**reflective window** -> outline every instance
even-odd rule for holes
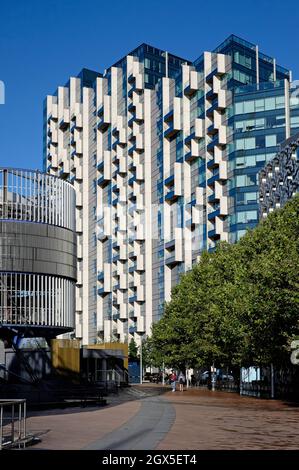
[[[291,127],[298,127],[299,125],[299,116],[295,116],[291,117],[290,121],[291,125]]]
[[[256,177],[258,177],[254,174],[255,175],[240,175],[236,176],[236,187],[242,187],[247,186],[256,185]]]
[[[272,98],[266,98],[265,101],[265,110],[270,110],[275,109],[275,98],[273,97],[274,98],[270,97]]]
[[[257,203],[258,193],[259,192],[244,192],[240,193],[237,193],[236,198],[236,204],[239,205],[244,205],[253,204]]]
[[[244,104],[244,111],[242,112],[246,113],[250,113],[255,111],[254,104],[255,106],[255,102],[253,101],[245,101]]]
[[[235,114],[243,114],[243,102],[239,103],[236,103],[235,106]]]
[[[257,99],[259,100],[255,100],[255,108],[256,112],[263,111],[265,110],[265,106],[264,99]]]
[[[290,101],[290,106],[291,108],[296,107],[298,107],[299,105],[299,96],[296,96],[294,93],[293,97],[291,94]]]
[[[240,51],[235,51],[234,56],[234,61],[239,64],[240,64],[250,69],[252,68],[252,57],[251,57],[244,53],[243,55]]]
[[[251,137],[253,138],[237,139],[236,142],[236,150],[241,150],[254,149],[256,144],[256,140],[255,137]]]
[[[263,99],[251,100],[240,102],[235,104],[235,114],[242,114],[246,113],[266,111],[270,110],[279,109],[284,107],[285,101],[284,96],[277,96],[275,97],[271,97]]]
[[[271,136],[267,136],[265,137],[265,141],[266,147],[268,147],[275,146],[277,143],[277,136],[275,135],[269,135]]]
[[[235,80],[240,82],[244,84],[250,84],[254,81],[253,80],[252,76],[249,75],[242,72],[238,70],[234,70],[233,73],[233,77]]]
[[[257,220],[257,210],[251,210],[253,211],[249,211],[237,212],[237,223],[248,223]]]

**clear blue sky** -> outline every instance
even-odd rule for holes
[[[142,42],[146,42],[192,60],[199,56],[203,50],[211,50],[232,33],[259,45],[261,51],[277,58],[277,63],[293,69],[293,79],[299,79],[299,48],[298,44],[299,2],[294,0],[253,0],[249,2],[216,0],[211,1],[193,0],[129,0],[16,0],[6,1],[0,6],[0,80],[4,81],[6,88],[6,104],[0,106],[0,166],[15,166],[33,168],[42,168],[42,107],[44,97],[66,82],[69,76],[77,74],[82,67],[102,71]]]

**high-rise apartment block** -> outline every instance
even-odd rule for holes
[[[299,103],[290,90],[290,72],[259,51],[258,47],[235,36],[231,36],[212,52],[204,52],[194,63],[144,44],[116,63],[102,74],[83,69],[79,76],[72,78],[52,96],[48,96],[45,103],[44,140],[44,162],[46,171],[72,181],[77,193],[78,274],[76,302],[76,335],[85,344],[106,340],[128,341],[133,337],[139,342],[141,336],[150,334],[151,325],[163,315],[164,302],[170,299],[172,289],[179,280],[180,274],[190,269],[204,249],[212,250],[219,240],[234,242],[240,238],[248,227],[253,227],[258,222],[258,173],[277,152],[279,144],[299,128]]]

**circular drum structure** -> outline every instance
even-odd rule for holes
[[[71,184],[56,177],[36,171],[6,168],[0,168],[0,328],[11,328],[27,336],[41,336],[51,338],[74,329],[75,303],[76,261],[75,202],[75,191]]]

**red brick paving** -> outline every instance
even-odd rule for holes
[[[157,448],[161,450],[232,449],[299,449],[299,407],[276,400],[264,400],[248,397],[241,397],[236,393],[215,392],[197,389],[189,389],[188,391],[172,393],[168,391],[163,395],[163,399],[169,400],[175,408],[176,414],[175,422],[167,436],[161,441]],[[41,449],[82,449],[90,443],[100,439],[106,434],[118,428],[128,421],[140,410],[140,400],[133,400],[113,406],[99,409],[56,411],[43,412],[38,416],[33,416],[28,419],[28,427],[29,431],[38,433],[43,432],[41,436],[42,442],[35,447]],[[144,390],[158,386],[146,384],[139,389]]]
[[[100,439],[106,434],[121,426],[131,418],[134,414],[138,412],[140,405],[140,401],[131,401],[113,407],[79,410],[81,409],[56,410],[45,412],[41,412],[42,414],[33,416],[28,418],[27,425],[28,432],[38,435],[42,440],[42,442],[29,449],[79,450],[96,440]]]
[[[240,397],[237,393],[214,392],[206,390],[191,389],[183,392],[169,392],[164,396],[175,406],[176,414],[176,420],[170,432],[158,446],[158,449],[191,449],[195,450],[212,449],[224,450],[285,449],[299,449],[299,407],[293,406],[278,400],[265,400],[248,397]]]

